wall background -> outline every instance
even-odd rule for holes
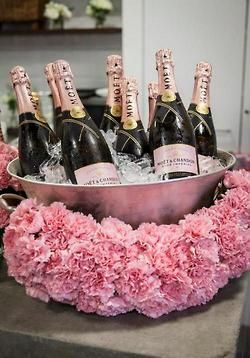
[[[239,150],[242,142],[241,150],[250,151],[250,115],[245,114],[245,109],[250,109],[250,30],[246,28],[247,22],[246,15],[249,11],[249,0],[209,0],[177,0],[173,1],[167,0],[137,0],[135,5],[133,0],[123,0],[123,54],[126,71],[140,79],[142,98],[142,116],[145,123],[147,119],[147,82],[158,78],[155,69],[155,51],[160,48],[172,48],[176,67],[176,75],[177,87],[186,106],[188,106],[192,95],[193,87],[193,76],[196,63],[204,60],[211,63],[213,67],[213,75],[211,85],[211,106],[214,117],[214,123],[216,127],[219,147],[229,150]],[[243,62],[246,62],[247,76],[244,83]],[[245,59],[246,40],[248,41],[247,56]]]

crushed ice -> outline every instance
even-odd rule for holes
[[[111,129],[105,133],[101,131],[106,140],[112,155],[113,159],[118,171],[120,182],[124,184],[129,183],[145,183],[149,182],[160,181],[161,177],[157,176],[154,172],[154,168],[152,166],[152,161],[148,153],[141,158],[138,158],[132,155],[121,153],[117,153],[114,148],[117,136]],[[44,181],[50,183],[59,183],[63,184],[71,182],[66,177],[65,171],[61,163],[61,142],[56,143],[58,144],[51,145],[49,149],[50,159],[40,165],[40,175],[28,176],[24,178],[37,181]],[[198,158],[200,170],[200,174],[205,174],[213,172],[223,167],[222,163],[219,159],[198,155]]]

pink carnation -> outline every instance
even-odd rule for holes
[[[249,193],[250,187],[250,172],[245,171],[247,170],[242,169],[242,170],[231,172],[230,171],[226,173],[224,180],[224,185],[228,188],[241,187],[248,191]]]
[[[0,229],[1,229],[8,225],[9,219],[9,213],[5,210],[1,208],[0,209]]]
[[[137,230],[117,219],[107,217],[99,224],[92,217],[70,211],[62,203],[54,203],[47,207],[38,204],[33,200],[24,200],[10,217],[10,222],[3,238],[9,273],[20,283],[25,285],[27,294],[47,302],[51,298],[55,300],[73,305],[80,311],[97,313],[101,315],[111,316],[134,310],[154,318],[175,310],[181,310],[191,306],[203,304],[212,299],[219,289],[225,285],[229,278],[237,276],[250,267],[250,177],[245,171],[226,173],[225,184],[231,188],[222,198],[209,208],[204,208],[191,215],[187,215],[178,225],[157,225],[153,223],[143,223]]]
[[[7,167],[10,161],[11,161],[18,156],[18,152],[17,152],[16,148],[13,147],[3,142],[0,142],[0,189],[4,189],[12,185],[14,189],[18,188],[19,191],[20,186],[15,179],[14,181],[10,176],[7,171]]]

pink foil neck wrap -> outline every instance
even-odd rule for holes
[[[53,63],[53,71],[60,98],[62,111],[69,111],[75,107],[85,108],[84,107],[78,95],[74,82],[73,77],[74,77],[69,64],[64,60],[58,60]]]
[[[161,49],[156,52],[156,68],[158,72],[158,78],[159,94],[161,94],[162,95],[165,91],[170,90],[175,93],[177,92],[174,73],[174,65],[172,51],[169,49]]]
[[[154,118],[154,114],[156,102],[158,94],[158,84],[153,82],[150,82],[148,86],[148,99],[149,111],[148,128],[149,129],[151,125]]]
[[[148,85],[148,97],[152,99],[157,99],[158,93],[158,83],[152,82],[151,81]]]
[[[44,71],[46,78],[48,82],[56,80],[54,78],[53,67],[53,63],[50,63],[46,65],[44,69]]]
[[[137,96],[138,94],[138,83],[136,79],[131,77],[124,77],[122,80],[122,95],[126,95],[127,93],[127,92],[136,94]]]
[[[211,79],[212,73],[212,68],[211,64],[210,64],[206,62],[201,62],[196,65],[195,77],[200,77],[205,76]]]
[[[28,75],[25,69],[21,66],[16,66],[10,71],[10,75],[13,86],[14,86],[17,84],[27,84],[27,82],[30,86],[30,80]]]
[[[107,75],[110,74],[120,74],[122,77],[123,70],[123,66],[122,57],[119,55],[111,55],[107,57]]]
[[[137,121],[139,121],[140,120],[140,116],[138,108],[138,103],[137,99],[138,95],[138,84],[136,79],[135,78],[125,77],[122,81],[122,118],[121,122],[125,122],[127,119],[132,118]]]
[[[157,51],[155,57],[156,55],[156,70],[159,70],[157,69],[163,65],[161,64],[167,63],[172,64],[170,65],[174,66],[172,50],[168,49],[161,49]]]
[[[112,107],[113,105],[117,105],[121,106],[122,101],[121,96],[121,83],[123,75],[123,70],[122,57],[118,55],[111,55],[107,57],[107,65],[108,87],[108,94],[106,102],[107,106]]]
[[[44,71],[49,87],[50,87],[53,99],[54,107],[56,108],[61,107],[61,103],[59,94],[58,89],[56,85],[53,69],[53,63],[50,63],[45,66]]]
[[[72,80],[73,78],[73,74],[70,67],[69,63],[64,60],[58,60],[53,63],[53,71],[56,78],[60,80],[63,78],[70,77]]]
[[[205,62],[201,62],[196,65],[196,67],[194,79],[194,86],[192,98],[191,102],[195,104],[201,103],[206,104],[209,108],[210,104],[210,85],[212,73],[212,67],[209,63]]]
[[[25,69],[21,66],[16,66],[10,71],[10,75],[11,79],[15,92],[17,100],[19,110],[19,114],[25,113],[29,112],[34,113],[37,111],[37,105],[33,97],[31,89],[31,83],[28,75]]]

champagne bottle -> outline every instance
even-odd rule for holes
[[[121,86],[121,82],[123,75],[123,67],[122,60],[121,56],[117,55],[111,55],[107,57],[107,66],[108,88],[108,94],[105,108],[103,118],[100,125],[100,129],[104,130],[106,132],[111,129],[112,131],[116,127],[118,127],[121,120],[122,109]]]
[[[156,102],[158,94],[158,84],[154,82],[150,82],[148,85],[148,106],[149,110],[148,125],[147,131],[149,132],[150,130],[150,128],[154,118],[154,114],[156,105]]]
[[[144,154],[149,152],[148,142],[146,134],[142,123],[140,117],[137,98],[138,96],[138,85],[136,79],[132,78],[124,78],[122,82],[122,117],[120,125],[117,134],[116,146],[116,151],[135,155],[136,157],[140,157]]]
[[[191,119],[194,129],[196,139],[197,153],[206,156],[217,156],[217,151],[216,136],[210,106],[210,86],[212,71],[211,65],[205,62],[201,62],[195,66],[196,68],[194,80],[194,86],[192,100],[188,110],[188,113]]]
[[[195,138],[191,121],[185,109],[180,96],[177,91],[174,74],[174,66],[171,49],[159,50],[156,54],[156,64],[158,72],[158,79],[159,93],[157,99],[154,119],[150,129],[150,135],[152,138],[152,148],[156,173],[164,179],[169,178],[169,179],[189,176],[198,174],[198,165]]]
[[[20,164],[23,176],[39,174],[39,168],[42,163],[50,158],[49,149],[49,145],[56,143],[57,139],[54,133],[44,118],[40,113],[37,103],[32,94],[31,83],[27,73],[24,68],[20,66],[17,66],[12,69],[10,73],[17,100],[19,113],[19,138],[18,145]]]
[[[69,65],[65,60],[58,60],[53,65],[55,78],[61,101],[63,126],[62,133],[62,150],[64,167],[67,175],[73,184],[88,185],[96,185],[115,184],[119,183],[118,177],[109,148],[105,140],[100,131],[85,109],[78,95],[73,79],[73,75]]]
[[[53,103],[53,116],[54,130],[58,138],[61,139],[62,135],[62,118],[61,105],[59,93],[56,84],[53,72],[53,63],[50,63],[46,65],[44,70],[47,81],[51,91]]]

